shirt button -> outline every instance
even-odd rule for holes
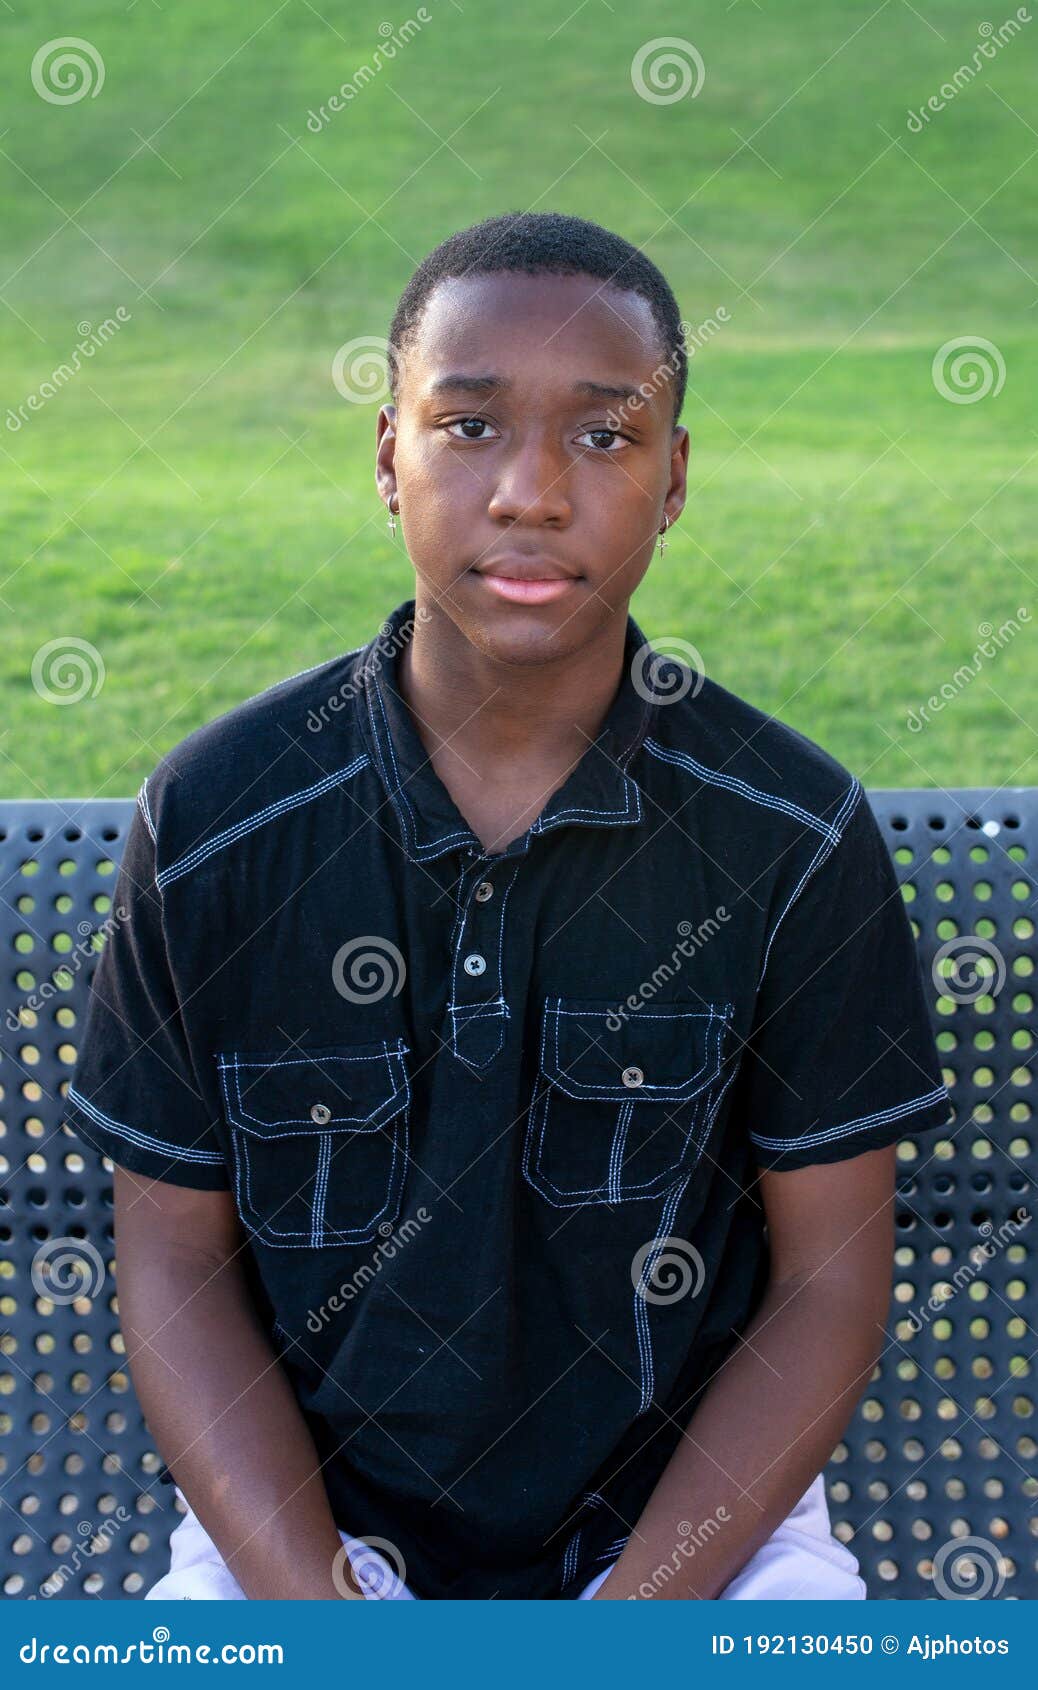
[[[478,976],[483,974],[487,968],[486,959],[476,952],[466,957],[463,964],[465,972],[471,976]]]
[[[476,889],[475,896],[476,900],[482,903],[487,901],[493,894],[493,884],[487,880],[483,880]]]
[[[317,1102],[312,1105],[310,1111],[310,1116],[315,1123],[322,1125],[327,1123],[331,1118],[331,1110],[326,1104]]]
[[[625,1087],[634,1088],[641,1086],[644,1081],[644,1075],[642,1070],[636,1066],[629,1066],[623,1072],[621,1078]]]

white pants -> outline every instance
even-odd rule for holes
[[[854,1555],[832,1535],[822,1473],[818,1475],[788,1516],[720,1594],[720,1599],[797,1599],[850,1600],[866,1598],[867,1592]],[[171,1568],[146,1593],[146,1599],[245,1599],[242,1590],[178,1487],[176,1492],[187,1511],[170,1536]],[[378,1550],[340,1530],[354,1573],[367,1599],[414,1599],[414,1594]],[[600,1570],[580,1593],[580,1599],[592,1598],[616,1562]],[[694,1555],[684,1563],[694,1580]]]

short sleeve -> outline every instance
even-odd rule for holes
[[[113,916],[91,982],[76,1061],[65,1101],[65,1120],[83,1141],[122,1166],[150,1178],[202,1189],[221,1189],[229,1186],[225,1157],[216,1138],[192,1061],[169,959],[161,893],[156,884],[155,842],[139,802],[128,831],[113,900]]]
[[[795,883],[784,892],[770,931],[751,1032],[738,1078],[749,1135],[761,1170],[783,1170],[846,1159],[947,1123],[951,1111],[932,1029],[917,948],[888,849],[861,785],[855,781],[842,808],[847,820],[817,840]]]

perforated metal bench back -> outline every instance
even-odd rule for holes
[[[948,1135],[916,1147],[909,1133],[899,1148],[898,1252],[888,1349],[826,1474],[834,1532],[852,1545],[873,1598],[969,1594],[1024,1598],[1038,1597],[1033,1359],[1032,1236],[1019,1214],[1033,1212],[1034,853],[1038,846],[1038,788],[1017,791],[879,792],[870,795],[906,891],[956,1110]],[[0,802],[0,1132],[0,1578],[9,1599],[140,1596],[168,1567],[168,1538],[179,1517],[129,1382],[114,1300],[111,1171],[62,1124],[62,1105],[96,955],[92,938],[108,913],[133,801]],[[970,977],[971,947],[986,972]]]

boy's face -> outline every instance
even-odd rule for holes
[[[440,608],[476,648],[498,660],[536,664],[582,647],[602,624],[623,611],[649,565],[664,513],[673,523],[684,505],[688,431],[672,424],[673,378],[646,300],[589,277],[501,273],[450,279],[435,288],[404,358],[396,405],[383,406],[378,419],[377,482],[384,500],[397,493],[401,526],[418,579],[417,603]]]

